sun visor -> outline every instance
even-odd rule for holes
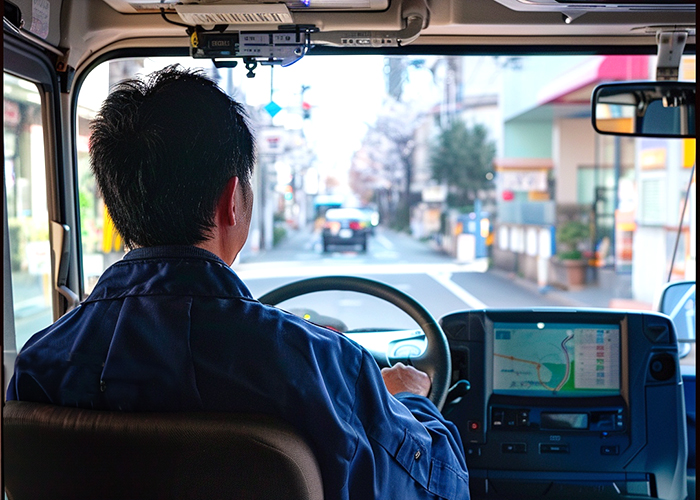
[[[667,2],[657,0],[536,0],[493,0],[513,10],[535,12],[559,12],[563,14],[567,23],[584,14],[593,12],[600,13],[633,11],[638,12],[696,12],[695,0],[675,0]]]

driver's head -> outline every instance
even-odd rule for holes
[[[255,158],[254,140],[242,106],[227,95],[199,70],[188,70],[176,65],[152,73],[144,80],[127,80],[116,85],[103,104],[91,127],[90,150],[91,166],[115,226],[127,246],[192,245],[208,240],[213,227],[216,205],[228,181],[233,177],[238,177],[245,202],[252,203],[250,185]]]

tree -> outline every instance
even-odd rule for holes
[[[477,124],[470,128],[462,120],[455,120],[449,127],[442,130],[431,152],[430,161],[433,179],[448,186],[448,205],[454,208],[471,206],[476,198],[478,191],[491,187],[492,179],[492,165],[496,150],[494,142],[489,140],[487,130],[482,124]]]
[[[370,126],[362,142],[362,147],[355,153],[350,170],[350,179],[351,187],[358,197],[364,201],[374,201],[378,206],[382,217],[398,230],[404,230],[409,227],[410,195],[413,155],[415,147],[414,136],[416,125],[416,113],[407,104],[387,99],[379,113],[375,124]]]

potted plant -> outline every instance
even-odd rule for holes
[[[583,286],[586,281],[586,269],[587,263],[580,248],[581,243],[585,242],[589,236],[589,229],[587,225],[579,221],[573,220],[567,222],[558,228],[556,239],[561,246],[561,251],[557,252],[555,264],[564,268],[565,279],[567,288],[575,288]]]

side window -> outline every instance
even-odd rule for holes
[[[90,123],[96,115],[111,86],[125,78],[132,77],[143,68],[142,59],[125,59],[123,60],[106,62],[93,69],[82,84],[78,100],[76,123],[78,178],[84,296],[89,295],[103,271],[112,264],[122,258],[125,252],[121,238],[115,229],[105,206],[90,168],[89,149]]]
[[[4,167],[6,198],[6,211],[9,229],[9,249],[11,260],[11,275],[16,341],[16,347],[18,351],[33,334],[50,324],[53,319],[50,282],[51,268],[44,146],[44,134],[42,120],[41,98],[37,86],[32,82],[4,73]]]
[[[142,76],[176,63],[186,67],[200,68],[205,66],[202,61],[184,57],[163,57],[141,58],[136,57],[106,61],[92,68],[80,85],[77,102],[76,121],[77,178],[78,182],[81,248],[83,281],[82,286],[82,299],[90,294],[102,274],[108,267],[122,258],[127,251],[120,236],[116,230],[106,208],[90,167],[89,147],[90,125],[113,86],[124,79]],[[221,79],[216,68],[210,66],[210,77]],[[227,80],[229,87],[233,88],[232,80]]]

